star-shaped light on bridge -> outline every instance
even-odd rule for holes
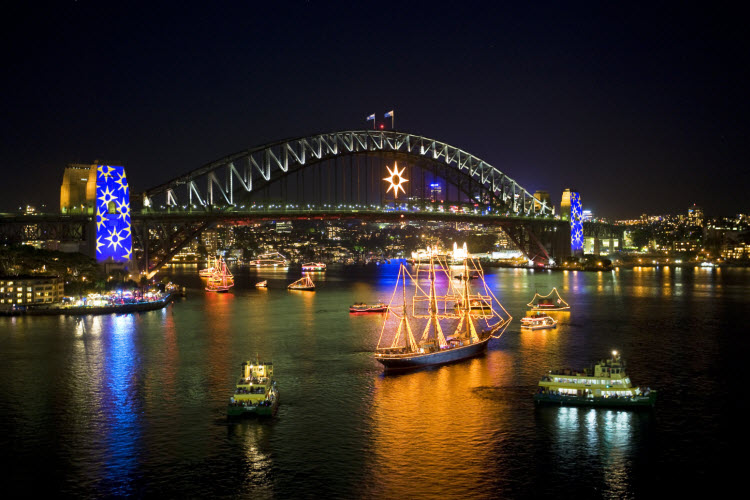
[[[394,198],[397,198],[398,190],[401,189],[405,195],[405,190],[403,186],[404,183],[408,182],[408,180],[402,176],[405,169],[405,167],[399,171],[396,162],[394,162],[393,170],[386,166],[389,172],[389,176],[382,179],[390,183],[390,185],[386,192],[386,193],[392,189],[393,189],[394,193]]]

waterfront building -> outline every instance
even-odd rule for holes
[[[59,303],[64,295],[64,283],[62,279],[56,276],[46,275],[20,275],[16,276],[0,276],[0,308],[5,308],[15,306],[22,306]]]

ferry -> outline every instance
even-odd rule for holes
[[[275,268],[284,268],[288,267],[288,261],[285,256],[284,256],[278,252],[271,252],[258,255],[256,259],[249,261],[248,265],[262,268],[266,268],[270,267]]]
[[[307,291],[315,291],[315,285],[312,280],[309,276],[305,276],[287,286],[289,290]]]
[[[312,272],[317,271],[325,271],[326,269],[326,265],[325,263],[317,262],[308,262],[310,263],[306,263],[302,264],[302,271]]]
[[[350,313],[380,313],[388,311],[388,305],[384,303],[380,302],[375,304],[371,305],[364,303],[356,303],[352,305],[349,309]]]
[[[273,362],[263,362],[244,361],[241,366],[241,374],[227,408],[227,417],[234,417],[253,416],[264,417],[274,416],[278,410],[279,400],[279,393],[276,382],[273,377]]]
[[[542,377],[539,383],[538,391],[534,396],[535,403],[542,404],[580,406],[595,406],[620,408],[635,407],[654,407],[656,400],[656,391],[645,388],[633,387],[625,369],[625,365],[617,351],[613,351],[611,358],[602,360],[587,369],[582,370],[560,369],[551,371]]]
[[[541,312],[536,312],[528,316],[521,318],[521,328],[530,330],[547,329],[552,329],[557,327],[557,320],[556,320],[548,315]]]

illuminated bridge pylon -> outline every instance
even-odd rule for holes
[[[337,202],[371,207],[381,205],[387,200],[380,186],[382,165],[368,159],[379,156],[381,161],[399,160],[399,165],[406,165],[411,179],[405,198],[427,200],[430,196],[427,184],[438,179],[444,182],[443,195],[447,203],[469,202],[514,216],[551,217],[554,212],[549,204],[536,198],[503,172],[477,157],[459,148],[437,140],[413,134],[394,131],[361,130],[327,133],[276,142],[245,150],[219,159],[132,197],[133,201],[142,203],[142,207],[133,207],[148,213],[202,210],[209,211],[241,211],[252,204],[270,200],[285,203],[327,205]]]

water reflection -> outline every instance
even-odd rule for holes
[[[603,488],[602,495],[606,497],[620,497],[633,491],[634,483],[633,469],[639,453],[639,441],[648,428],[651,418],[651,412],[621,411],[603,409],[564,407],[557,408],[545,407],[536,409],[536,420],[541,432],[549,437],[549,445],[545,452],[544,461],[552,464],[551,474],[564,476],[569,475],[579,477],[592,484],[597,483]]]
[[[491,494],[490,481],[486,476],[486,467],[493,451],[491,436],[505,430],[498,410],[505,402],[495,385],[510,365],[502,360],[481,357],[466,362],[409,373],[376,377],[372,405],[372,430],[373,442],[371,462],[372,472],[382,479],[375,496],[385,498],[413,497],[438,498],[447,492],[463,491],[467,497],[485,497]],[[495,350],[493,358],[502,358],[504,354]],[[488,363],[494,368],[488,370]]]
[[[105,465],[105,479],[113,483],[111,489],[118,494],[132,494],[133,473],[138,465],[138,444],[140,439],[141,429],[138,419],[139,412],[136,398],[135,373],[137,355],[133,338],[135,331],[133,327],[136,315],[120,315],[110,316],[112,323],[108,331],[108,335],[104,342],[104,386],[102,408],[105,414],[106,422],[102,437],[106,446]]]

